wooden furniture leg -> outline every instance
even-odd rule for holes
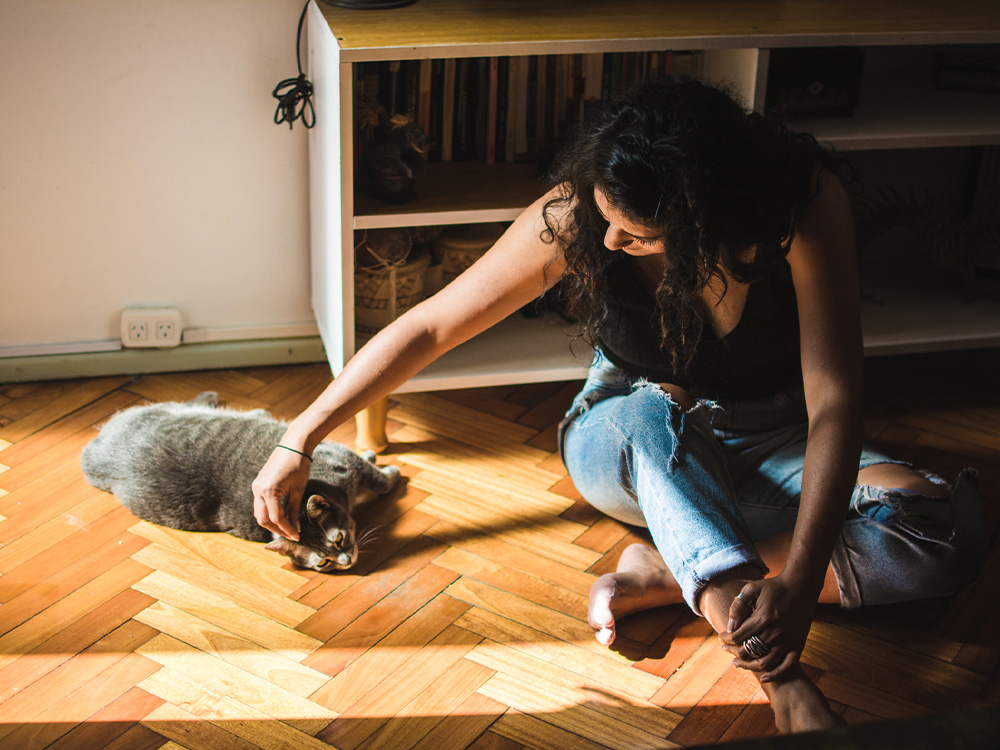
[[[359,451],[372,450],[377,453],[384,451],[388,445],[388,439],[386,433],[388,399],[386,398],[355,414],[357,431],[356,444]]]

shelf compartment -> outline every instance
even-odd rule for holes
[[[957,288],[935,289],[930,288],[918,289],[889,288],[863,285],[862,322],[866,355],[902,354],[995,346],[1000,345],[1000,298],[983,296],[970,296],[969,292]]]
[[[573,340],[573,328],[560,319],[551,317],[532,319],[518,314],[513,315],[476,337],[450,351],[419,373],[395,392],[401,393],[579,379],[584,379],[592,357],[592,351],[580,340]]]
[[[592,351],[583,342],[572,338],[573,328],[557,318],[529,319],[516,314],[446,354],[398,389],[398,393],[585,379]],[[866,289],[862,309],[865,356],[874,356],[985,347],[1000,345],[1000,299],[970,299],[959,289],[913,290],[871,287]]]
[[[428,165],[428,171],[416,176],[416,199],[399,206],[360,194],[355,196],[354,229],[363,229],[504,221],[512,221],[543,192],[543,184],[537,165],[529,163],[505,163],[489,164],[473,161],[457,162],[436,162]]]
[[[883,71],[867,75],[863,78],[859,105],[851,118],[800,118],[788,122],[792,130],[811,133],[822,143],[828,144],[842,151],[992,145],[1000,142],[1000,94],[939,89],[928,71],[924,75],[894,71]]]

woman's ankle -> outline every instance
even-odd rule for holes
[[[748,582],[762,578],[762,572],[756,566],[745,564],[712,578],[698,594],[695,600],[698,610],[719,634],[728,631],[730,610],[733,600]]]
[[[840,726],[845,723],[842,717],[835,713],[818,687],[805,673],[801,666],[797,662],[791,672],[781,679],[761,684],[761,688],[767,697],[774,713],[776,726],[781,734],[786,734],[820,730]]]

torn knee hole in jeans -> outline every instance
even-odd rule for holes
[[[661,394],[670,403],[678,407],[684,415],[692,412],[698,408],[702,403],[696,399],[684,389],[679,387],[668,384],[657,383],[644,379],[639,379],[634,386],[634,390],[638,390],[642,388],[650,388],[653,392]]]
[[[852,500],[852,508],[860,514],[912,539],[916,539],[936,545],[948,545],[953,542],[957,531],[954,510],[948,497],[935,497],[917,492],[859,485]]]
[[[901,509],[904,496],[903,492],[869,484],[860,484],[856,485],[851,504],[860,511],[864,505],[876,504],[890,507],[897,510]]]
[[[873,500],[876,494],[891,497],[926,497],[932,499],[943,499],[949,496],[952,486],[941,477],[929,471],[914,469],[910,464],[900,461],[886,461],[863,466],[859,471],[856,487],[868,490]],[[869,470],[878,469],[884,466],[904,466],[909,470],[905,476],[879,475],[877,470],[873,476],[868,475]]]

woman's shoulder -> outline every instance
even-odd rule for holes
[[[827,230],[831,222],[852,222],[850,197],[843,181],[837,173],[828,167],[817,167],[812,176],[812,196],[797,218],[795,228],[797,233]]]
[[[803,277],[802,271],[807,271],[807,275],[822,276],[824,268],[828,269],[830,263],[840,264],[847,262],[854,264],[856,249],[850,196],[843,182],[835,172],[826,168],[820,168],[812,175],[815,188],[813,197],[800,213],[795,224],[795,230],[787,258],[795,276]]]

